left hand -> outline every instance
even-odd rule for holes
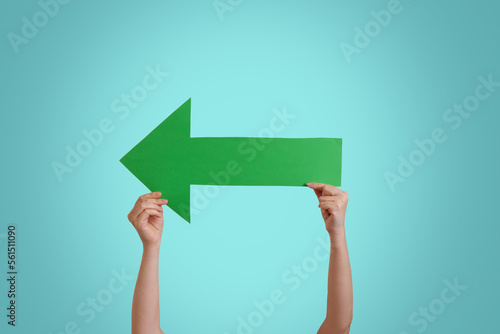
[[[154,247],[159,249],[161,240],[164,222],[162,205],[167,205],[168,200],[159,198],[162,194],[159,192],[151,192],[143,195],[139,197],[131,211],[128,215],[129,220],[135,228],[141,239],[144,247]]]

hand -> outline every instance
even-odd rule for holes
[[[139,197],[130,213],[128,215],[129,220],[137,231],[143,243],[144,248],[148,246],[160,248],[161,238],[164,222],[162,205],[168,204],[168,200],[159,198],[162,194],[159,192],[154,192],[146,194]]]
[[[314,190],[320,203],[319,205],[323,218],[325,222],[325,226],[330,235],[333,233],[344,233],[344,225],[346,208],[348,201],[348,193],[334,186],[320,183],[309,183],[306,185]]]

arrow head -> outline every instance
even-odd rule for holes
[[[163,198],[169,199],[168,206],[190,224],[190,192],[189,173],[193,165],[193,160],[187,149],[190,139],[191,97],[153,130],[141,141],[124,156],[120,159],[121,163],[151,191],[160,191]]]

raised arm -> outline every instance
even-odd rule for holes
[[[159,254],[163,224],[163,212],[162,205],[167,204],[168,200],[160,199],[161,193],[155,192],[140,196],[128,216],[128,218],[137,231],[143,243],[143,253],[134,293],[132,307],[132,334],[164,334],[160,327],[159,291],[158,274],[158,266]]]
[[[344,224],[348,196],[347,192],[341,190],[335,186],[316,183],[309,183],[308,186],[314,190],[318,198],[325,225],[330,237],[330,258],[328,276],[327,313],[324,321],[316,334],[345,334],[349,333],[353,315],[353,296],[351,271],[346,240]]]

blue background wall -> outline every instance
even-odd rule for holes
[[[149,192],[118,160],[188,98],[192,98],[192,137],[257,136],[276,114],[272,111],[285,110],[295,116],[276,137],[334,137],[343,139],[342,189],[350,194],[346,223],[354,286],[354,318],[351,333],[490,333],[497,330],[500,271],[498,267],[498,223],[500,86],[480,87],[483,100],[472,99],[481,77],[500,83],[499,4],[493,1],[444,1],[402,0],[399,5],[385,1],[220,1],[233,10],[218,12],[211,1],[73,1],[55,6],[50,0],[0,3],[1,80],[2,212],[0,235],[2,333],[130,333],[130,312],[135,281],[142,254],[140,239],[126,217],[139,195]],[[299,287],[286,281],[292,266],[310,262],[315,250],[328,237],[312,190],[298,187],[226,187],[188,224],[167,208],[160,262],[161,328],[167,333],[237,333],[238,317],[245,319],[257,310],[254,303],[269,299],[273,290],[280,290],[286,300],[251,330],[255,333],[316,333],[325,316],[328,261],[317,261]],[[17,225],[18,267],[17,328],[7,326],[7,225]],[[86,138],[83,131],[95,130],[104,119],[112,128],[76,167],[58,177],[53,162],[66,164],[67,146],[73,149]],[[138,93],[149,68],[164,73],[146,97],[127,112],[121,94]],[[418,162],[413,172],[391,187],[386,172],[397,174],[400,157]],[[446,140],[436,144],[430,154],[420,153],[416,141],[430,138],[435,128],[442,129]],[[480,102],[467,118],[450,119],[449,108],[464,103]],[[447,286],[445,280],[462,286],[452,302],[444,303],[441,293]],[[377,25],[373,13],[392,8],[391,20]],[[369,30],[369,43],[354,29]],[[348,43],[358,51],[350,54],[342,51]],[[192,193],[205,191],[205,186],[191,186]],[[40,14],[44,3],[51,15]],[[88,304],[94,298],[98,301],[95,310]]]

